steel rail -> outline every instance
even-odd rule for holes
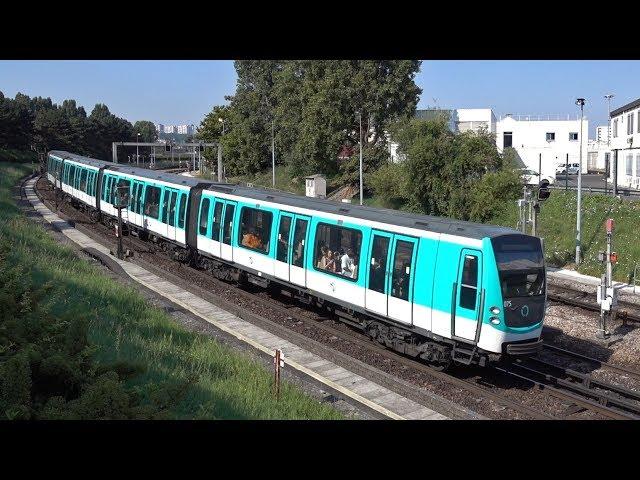
[[[550,388],[558,392],[563,395],[568,394],[574,402],[579,397],[585,405],[586,403],[588,409],[593,410],[613,418],[640,419],[640,406],[637,404],[610,394],[605,392],[600,392],[590,387],[590,383],[580,383],[570,380],[561,378],[538,370],[532,367],[522,364],[523,360],[520,360],[510,365],[519,368],[532,375],[541,378],[545,382],[538,382],[533,378],[523,375],[531,381],[544,384],[546,388]],[[568,377],[572,377],[584,380],[590,380],[592,385],[603,383],[591,378],[587,375],[582,374],[565,370]],[[568,389],[581,394],[581,397],[573,393],[562,389]],[[607,386],[616,389],[620,391],[621,387]],[[562,370],[562,367],[553,366]],[[613,405],[619,408],[612,408]]]
[[[613,364],[576,352],[564,349],[557,346],[544,343],[543,348],[551,351],[560,353],[560,354],[587,361],[598,365],[601,367],[605,367],[623,374],[631,376],[640,380],[640,371],[633,370],[625,367]]]

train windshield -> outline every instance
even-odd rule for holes
[[[535,237],[520,235],[505,235],[492,239],[492,242],[499,272],[503,298],[527,297],[543,295],[545,286],[545,276],[544,259],[540,240]]]

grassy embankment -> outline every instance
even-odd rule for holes
[[[41,228],[23,216],[11,198],[11,187],[30,170],[28,165],[0,163],[0,301],[3,305],[0,314],[0,418],[155,418],[202,419],[336,419],[342,417],[336,410],[305,395],[299,388],[284,382],[279,402],[272,395],[272,374],[256,361],[203,335],[193,333],[176,324],[166,313],[152,306],[132,288],[109,279],[96,267],[76,256],[71,249],[60,245]]]
[[[36,153],[32,151],[27,151],[11,149],[0,149],[0,162],[9,162],[24,163],[31,162],[38,163],[38,157]]]

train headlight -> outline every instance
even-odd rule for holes
[[[495,306],[491,306],[493,307],[490,307],[490,311],[492,315],[498,315],[500,312],[500,308]]]
[[[490,322],[494,325],[499,325],[500,323],[500,319],[497,317],[490,317]]]

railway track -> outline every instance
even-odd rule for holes
[[[203,283],[215,284],[218,288],[233,289],[233,295],[244,298],[249,304],[260,303],[263,310],[267,310],[287,319],[289,324],[303,323],[312,320],[313,326],[331,338],[340,339],[376,357],[378,362],[391,362],[410,372],[418,373],[493,402],[528,418],[537,419],[552,419],[569,418],[587,409],[605,418],[623,419],[640,418],[640,412],[635,402],[640,401],[640,395],[636,392],[599,381],[583,374],[549,364],[545,368],[556,372],[542,371],[522,362],[494,366],[482,373],[466,378],[451,373],[438,371],[413,359],[387,349],[357,330],[356,324],[349,327],[340,323],[333,324],[333,319],[317,309],[305,314],[300,312],[304,310],[294,303],[294,299],[282,292],[272,296],[262,290],[257,291],[251,286],[239,288],[212,276],[206,271],[185,267],[189,271],[189,275]],[[545,413],[538,408],[526,405],[501,391],[496,391],[495,382],[485,374],[490,371],[497,375],[507,376],[517,383],[531,386],[559,400],[569,402],[571,407],[562,413]],[[616,366],[553,346],[545,346],[549,349],[603,366],[640,378],[640,373]],[[153,257],[162,252],[156,247],[129,235],[126,241],[140,255]],[[116,240],[110,228],[99,224],[94,224],[86,214],[74,209],[78,216],[84,216],[84,228],[97,230],[102,237],[109,237],[110,243]],[[525,360],[536,363],[542,360],[529,358]]]
[[[600,312],[600,307],[595,300],[595,291],[591,293],[558,286],[548,286],[547,295],[547,299],[554,302],[576,307],[595,312]],[[615,311],[616,318],[624,321],[628,321],[636,323],[640,323],[640,306],[630,302],[618,300],[618,306]]]

